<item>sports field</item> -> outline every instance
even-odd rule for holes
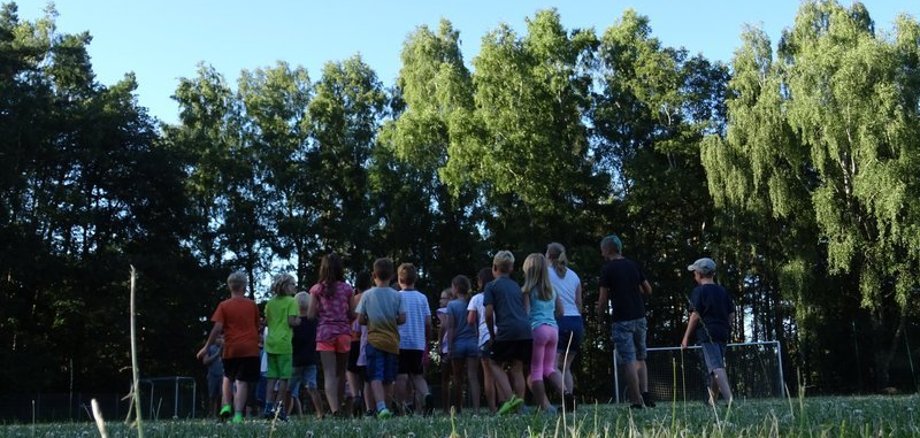
[[[920,406],[920,396],[887,396],[804,398],[740,401],[729,408],[723,405],[714,410],[700,402],[659,403],[657,408],[631,412],[625,405],[579,406],[577,414],[553,417],[531,412],[506,417],[459,415],[452,421],[448,416],[394,418],[383,421],[371,419],[317,421],[310,417],[296,418],[286,423],[273,424],[262,420],[254,420],[240,425],[218,424],[210,420],[191,420],[147,422],[143,425],[145,436],[168,437],[224,437],[247,436],[306,437],[451,437],[452,433],[460,437],[520,437],[524,436],[571,437],[643,436],[656,437],[714,436],[723,437],[745,436],[820,437],[880,437],[920,436],[920,423],[917,410]],[[0,426],[0,437],[76,437],[100,436],[94,424],[87,423],[16,425]],[[110,437],[136,436],[136,432],[120,422],[106,425]]]

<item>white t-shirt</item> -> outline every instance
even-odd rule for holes
[[[406,350],[425,350],[426,344],[425,334],[426,332],[426,322],[430,323],[431,315],[430,309],[427,297],[419,291],[411,290],[405,290],[398,292],[402,301],[406,312],[406,322],[399,326],[400,343],[398,348]]]
[[[572,269],[567,269],[564,278],[560,278],[552,267],[548,267],[548,272],[551,285],[560,298],[563,304],[564,316],[579,316],[581,315],[576,304],[576,291],[581,283],[577,274]]]
[[[486,344],[490,338],[487,326],[485,320],[485,307],[483,304],[483,293],[478,293],[471,298],[467,308],[468,311],[476,311],[478,319],[479,347]]]

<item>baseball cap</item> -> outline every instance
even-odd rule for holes
[[[716,263],[712,259],[708,258],[700,258],[692,264],[687,267],[688,271],[694,271],[699,272],[703,274],[710,274],[715,272],[716,268]]]

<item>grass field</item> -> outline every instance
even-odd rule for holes
[[[625,405],[580,406],[576,415],[550,417],[538,413],[520,414],[506,417],[459,415],[454,419],[455,429],[451,426],[451,418],[446,416],[397,418],[381,421],[371,419],[315,421],[311,418],[296,418],[287,423],[278,423],[273,427],[270,422],[255,420],[240,425],[218,424],[210,420],[161,421],[144,423],[145,436],[160,437],[232,437],[241,436],[314,437],[450,437],[453,431],[461,437],[604,437],[627,436],[672,437],[701,436],[728,437],[772,436],[793,437],[879,437],[920,436],[920,396],[906,396],[834,397],[739,401],[730,408],[723,405],[714,410],[700,402],[686,403],[659,403],[657,408],[631,412]],[[0,426],[0,437],[90,437],[99,435],[95,424],[81,423]],[[135,437],[137,432],[118,421],[107,424],[110,437]]]

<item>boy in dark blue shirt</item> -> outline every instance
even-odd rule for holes
[[[714,282],[716,264],[712,259],[702,258],[687,267],[692,272],[698,285],[692,292],[690,302],[690,317],[686,331],[681,344],[682,348],[687,348],[690,336],[695,330],[697,340],[701,347],[708,372],[709,384],[710,404],[714,404],[718,393],[731,404],[732,396],[724,363],[725,347],[730,338],[730,323],[734,316],[734,303],[725,289]]]

